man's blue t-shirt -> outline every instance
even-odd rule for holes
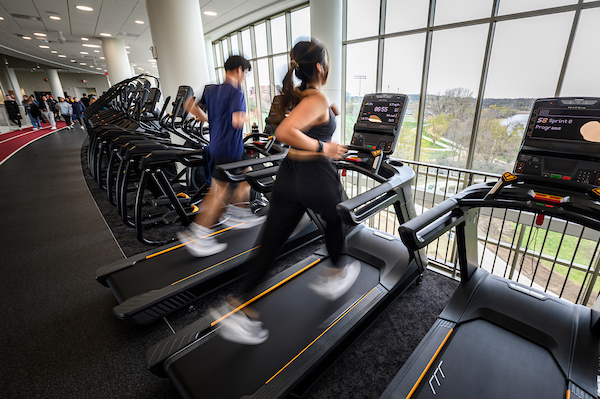
[[[232,115],[236,112],[245,112],[246,110],[244,94],[240,88],[237,88],[228,83],[223,84],[209,87],[205,90],[203,98],[205,103],[209,121],[210,137],[209,152],[211,160],[211,164],[220,164],[242,160],[243,152],[243,142],[242,137],[243,127],[237,129],[232,126]]]

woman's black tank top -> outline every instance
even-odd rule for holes
[[[314,126],[304,133],[308,136],[312,138],[326,142],[331,141],[332,136],[336,128],[335,116],[333,112],[330,107],[329,112],[329,121],[318,125]]]

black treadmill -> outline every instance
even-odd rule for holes
[[[184,307],[245,273],[248,260],[255,256],[258,246],[257,242],[262,224],[245,229],[223,228],[215,233],[216,240],[229,244],[224,251],[207,257],[199,258],[191,256],[181,243],[172,243],[99,268],[96,272],[96,280],[111,289],[119,304],[113,308],[113,315],[131,324],[140,325],[149,324]],[[308,212],[302,219],[282,250],[280,257],[321,237],[323,233],[323,227],[319,217],[313,213]],[[259,169],[249,173],[259,182],[252,187],[262,192],[268,192],[273,182],[273,178],[261,169],[276,168],[286,154],[256,158],[219,166],[226,171],[248,166]],[[228,172],[229,177],[234,181],[244,178]]]
[[[415,174],[409,166],[386,158],[395,147],[407,100],[406,96],[395,94],[373,94],[365,96],[354,132],[349,157],[337,163],[337,168],[366,176],[379,183],[374,188],[339,204],[338,211],[347,225],[352,226],[347,238],[347,249],[341,261],[359,260],[361,267],[360,274],[355,284],[339,299],[330,301],[314,293],[308,286],[331,261],[324,248],[268,281],[255,292],[255,296],[247,303],[259,311],[263,322],[270,334],[266,342],[254,346],[238,344],[223,340],[218,333],[220,320],[206,316],[152,347],[147,354],[148,367],[153,373],[169,377],[181,395],[187,398],[209,397],[213,398],[276,397],[301,395],[318,376],[358,334],[362,332],[392,300],[421,278],[424,263],[420,253],[410,253],[398,237],[360,224],[381,210],[393,206],[400,223],[415,215],[411,184]]]
[[[533,106],[513,173],[505,173],[497,183],[484,183],[472,186],[401,226],[401,238],[413,250],[422,248],[455,226],[461,283],[448,304],[430,330],[380,398],[583,398],[597,398],[597,376],[600,351],[600,306],[598,299],[592,309],[571,303],[525,285],[489,273],[477,266],[477,212],[482,207],[514,209],[555,217],[600,231],[600,98],[554,98],[536,100]]]

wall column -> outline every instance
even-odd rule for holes
[[[163,98],[170,96],[174,100],[179,85],[187,85],[193,87],[196,97],[201,97],[204,86],[210,81],[200,7],[200,2],[196,0],[146,0],[146,7],[150,29],[157,58],[157,65],[161,81],[161,89]]]
[[[13,68],[8,68],[7,66],[6,70],[9,78],[9,82],[12,86],[16,99],[19,104],[21,104],[23,100],[23,96],[21,90],[21,88]]]
[[[342,101],[342,28],[343,0],[310,0],[311,35],[321,41],[326,47],[328,51],[330,59],[330,68],[327,83],[321,90],[328,96],[330,102],[336,104],[340,110],[340,117],[344,117],[344,110],[341,109]],[[333,136],[333,140],[341,143],[341,121],[338,117],[336,130]]]
[[[58,97],[64,97],[64,91],[58,74],[58,70],[54,69],[47,69],[46,71],[50,85],[53,98],[58,102]]]
[[[113,85],[132,77],[131,69],[124,41],[120,39],[112,38],[102,38],[102,48],[106,63],[109,78]]]

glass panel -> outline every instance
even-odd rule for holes
[[[286,30],[285,15],[284,15],[271,20],[272,54],[282,53],[287,51],[287,41]]]
[[[238,55],[240,54],[238,40],[237,34],[230,36],[232,52],[232,55]]]
[[[241,32],[242,36],[242,40],[243,52],[245,59],[249,59],[253,58],[252,54],[251,39],[250,31],[251,30],[247,29]]]
[[[229,57],[229,51],[227,41],[227,39],[224,39],[221,44],[222,44],[223,54],[223,59],[225,63]]]
[[[552,97],[555,91],[572,23],[573,12],[564,13],[502,22],[497,23],[496,28],[481,117],[478,129],[473,169],[496,173],[501,173],[512,170],[521,140],[525,121],[535,98]],[[540,45],[551,43],[551,50],[545,47]]]
[[[306,40],[311,37],[310,18],[310,9],[307,7],[302,9],[295,11],[291,13],[291,23],[292,47],[297,41]]]
[[[565,76],[560,96],[600,96],[600,83],[598,65],[600,65],[600,52],[593,50],[598,37],[600,37],[600,26],[597,21],[600,21],[600,8],[592,9],[582,10],[577,30]]]
[[[254,78],[254,71],[257,66],[255,61],[251,61],[252,66],[252,70],[246,77],[246,83],[248,107],[247,111],[250,117],[250,126],[254,123],[258,123],[258,114],[256,96],[256,88]]]
[[[216,43],[214,44],[215,56],[215,61],[217,66],[223,66],[223,63],[221,55],[220,47],[220,43]]]
[[[435,25],[440,25],[483,18],[489,18],[491,15],[493,0],[436,0],[436,6],[434,22]],[[501,4],[505,0],[501,0]]]
[[[416,133],[417,119],[419,107],[425,38],[425,34],[414,35],[385,39],[384,47],[382,91],[386,92],[407,94],[409,98],[408,107],[403,122],[397,146],[393,156],[404,159],[410,160],[414,159],[414,149]]]
[[[575,4],[579,1],[575,0],[501,0],[498,13],[501,15],[530,11],[534,10],[543,9],[566,5]]]
[[[488,24],[434,32],[432,44],[423,132],[419,160],[435,164],[462,168],[466,167],[466,155],[470,144],[475,108],[487,38]]]
[[[225,72],[224,68],[218,68],[216,73],[216,77],[219,84],[223,83],[225,74]]]
[[[429,0],[387,0],[385,29],[386,33],[396,32],[422,28],[426,27],[429,9]]]
[[[349,143],[352,135],[354,125],[356,122],[363,96],[367,93],[374,93],[376,88],[377,56],[377,41],[370,41],[368,42],[347,45],[346,74],[346,93],[345,134],[342,140],[345,143]]]
[[[379,31],[380,11],[380,0],[347,0],[347,40],[378,35]]]
[[[255,38],[256,52],[256,57],[267,56],[267,45],[266,30],[266,26],[264,22],[254,27]]]
[[[260,88],[259,92],[259,96],[261,103],[261,108],[262,114],[261,121],[263,121],[268,115],[270,109],[272,96],[271,97],[271,93],[268,59],[262,59],[257,61],[258,68],[259,82]]]
[[[277,56],[273,57],[274,75],[274,82],[276,93],[277,94],[281,93],[282,86],[282,82],[285,76],[288,71],[288,58],[286,54],[281,56]]]

